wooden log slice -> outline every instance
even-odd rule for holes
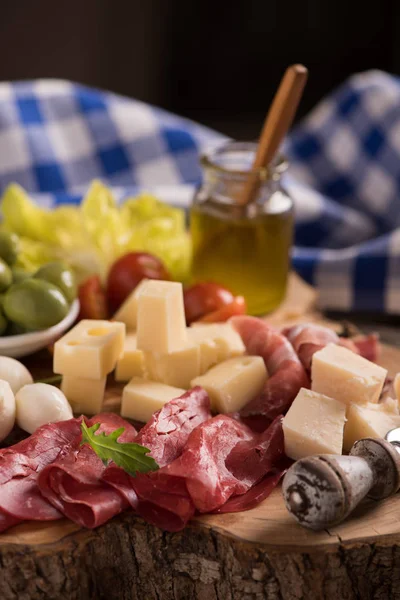
[[[252,600],[379,600],[400,598],[400,496],[396,495],[380,502],[369,500],[364,502],[347,521],[327,531],[315,532],[303,528],[294,521],[285,509],[280,489],[276,489],[268,499],[255,509],[243,513],[210,515],[195,519],[184,531],[172,534],[163,532],[128,512],[93,531],[85,530],[66,520],[49,523],[28,523],[17,526],[0,535],[0,600],[30,600],[43,599],[66,600]],[[400,368],[400,350],[385,346],[381,362],[392,374]],[[114,410],[119,402],[121,386],[110,385],[107,392],[107,408]]]

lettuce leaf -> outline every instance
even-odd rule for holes
[[[3,196],[1,206],[3,218],[1,229],[16,232],[21,238],[21,252],[18,258],[18,266],[32,272],[48,261],[62,259],[75,270],[79,282],[90,274],[98,273],[104,280],[112,263],[123,254],[132,251],[145,251],[161,258],[174,280],[186,281],[189,276],[191,257],[191,241],[186,229],[184,211],[165,204],[149,193],[144,193],[128,199],[119,207],[111,190],[100,181],[94,179],[79,207],[65,205],[49,210],[39,207],[18,184],[8,186]]]

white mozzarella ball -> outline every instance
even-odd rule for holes
[[[4,440],[12,430],[14,426],[16,414],[16,404],[14,395],[10,385],[7,381],[0,380],[0,441]]]
[[[12,390],[15,395],[22,386],[33,383],[33,379],[27,368],[20,362],[16,359],[4,356],[0,356],[0,379],[7,381],[10,385]]]
[[[33,433],[37,428],[45,424],[55,422],[67,420],[73,417],[72,410],[64,394],[57,387],[44,383],[37,383],[26,385],[19,390],[15,396],[16,406],[16,421],[21,428],[29,433]]]

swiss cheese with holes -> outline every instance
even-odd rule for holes
[[[114,369],[119,358],[123,351],[125,338],[125,323],[100,320],[82,320],[65,335],[55,343],[53,369],[55,373],[74,377],[99,380],[103,378]]]

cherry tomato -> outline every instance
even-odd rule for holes
[[[158,258],[150,254],[141,252],[131,252],[117,260],[112,266],[108,274],[107,287],[107,299],[111,311],[115,312],[129,295],[136,287],[142,279],[148,279],[169,280],[170,276],[163,264]]]
[[[185,312],[187,324],[200,319],[205,315],[213,312],[232,302],[234,298],[233,294],[227,289],[220,285],[212,282],[200,282],[184,290],[184,300]]]
[[[108,319],[108,313],[105,293],[98,275],[94,275],[90,277],[79,286],[78,292],[78,296],[80,304],[80,311],[78,319]]]
[[[246,303],[244,297],[240,296],[236,296],[233,301],[229,304],[225,305],[213,312],[206,314],[197,322],[208,323],[224,322],[228,320],[233,316],[246,314]]]

